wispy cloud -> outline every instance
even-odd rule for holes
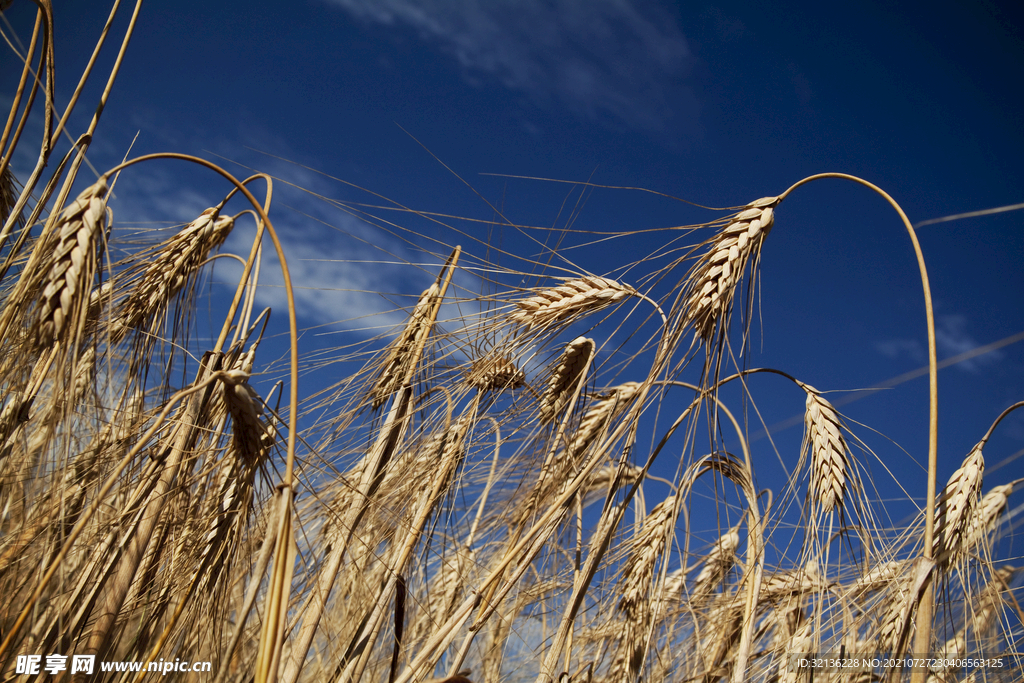
[[[302,190],[329,197],[338,187],[315,172],[263,155],[254,161],[262,171],[288,182],[275,182],[270,216],[281,240],[293,282],[296,310],[301,326],[317,326],[327,330],[360,329],[373,335],[405,321],[405,308],[414,305],[416,297],[434,276],[408,263],[425,259],[413,246]],[[168,237],[171,231],[195,218],[207,207],[218,204],[231,187],[208,171],[179,162],[148,162],[131,167],[118,179],[117,199],[111,202],[121,241],[153,243]],[[256,297],[257,308],[269,307],[281,315],[287,308],[282,270],[269,236],[263,240],[263,257]],[[247,257],[256,231],[253,219],[242,217],[220,251]],[[238,261],[223,258],[215,263],[215,279],[224,295],[233,290],[242,271]],[[240,212],[249,205],[236,196],[225,210],[230,213]],[[213,158],[241,178],[250,172],[222,159]],[[258,198],[262,198],[264,183],[258,182],[251,187]],[[114,243],[115,258],[120,247]]]
[[[484,74],[543,103],[554,99],[575,112],[597,118],[610,116],[633,127],[661,131],[670,119],[696,112],[694,94],[681,83],[690,62],[690,51],[673,15],[653,3],[644,3],[642,11],[629,0],[593,0],[587,2],[528,0],[330,0],[358,18],[387,26],[404,25],[417,31],[424,40],[435,42],[464,66],[469,79]]]
[[[936,345],[940,360],[972,350],[981,345],[968,331],[969,324],[966,316],[956,314],[936,315]],[[910,338],[895,338],[875,343],[876,351],[889,358],[907,357],[918,363],[927,363],[927,353],[924,341]],[[956,365],[964,371],[972,372],[1001,360],[1004,355],[1001,351],[997,350],[961,362]]]

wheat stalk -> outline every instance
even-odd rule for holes
[[[984,473],[983,442],[979,442],[966,457],[961,466],[952,474],[936,504],[935,532],[933,550],[933,557],[940,563],[959,558],[966,547],[966,536],[970,528],[973,514],[976,507]]]
[[[712,339],[720,321],[724,321],[731,307],[734,291],[751,257],[756,257],[764,239],[770,231],[774,220],[774,208],[779,201],[778,197],[765,197],[749,204],[744,210],[737,213],[711,241],[708,249],[691,269],[687,276],[685,288],[688,293],[685,305],[685,321],[693,326],[699,337],[708,343]]]
[[[849,450],[842,433],[839,418],[833,407],[814,387],[801,383],[806,392],[805,431],[802,448],[805,453],[810,449],[812,470],[810,486],[811,495],[817,510],[826,513],[842,507],[846,488],[847,455]]]
[[[71,206],[64,210],[55,228],[55,243],[47,265],[42,267],[47,271],[41,291],[35,326],[35,342],[40,348],[68,338],[76,339],[83,302],[87,303],[98,261],[97,251],[102,245],[102,236],[107,224],[106,199],[108,187],[104,176],[82,192]]]
[[[593,355],[595,347],[594,339],[578,337],[566,345],[551,374],[545,392],[541,397],[539,405],[541,420],[545,422],[551,421],[561,412],[576,390],[578,382],[585,373]]]
[[[554,288],[536,288],[532,296],[515,301],[514,305],[518,309],[511,314],[509,319],[513,324],[523,326],[526,330],[536,327],[543,327],[600,310],[633,294],[635,290],[610,279],[596,276],[585,276],[581,278],[566,280],[561,286]]]

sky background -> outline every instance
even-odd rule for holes
[[[698,3],[507,0],[300,0],[293,2],[191,2],[147,0],[89,157],[98,169],[111,166],[128,152],[182,151],[216,160],[240,177],[253,167],[333,200],[382,204],[381,199],[325,177],[331,175],[414,209],[492,221],[498,207],[510,222],[563,228],[578,197],[570,185],[500,177],[525,176],[645,188],[707,206],[735,206],[782,191],[803,176],[831,170],[859,175],[889,191],[914,222],[1024,202],[1023,28],[1021,3],[878,3]],[[865,189],[833,179],[801,188],[782,205],[762,253],[760,311],[750,364],[781,368],[824,391],[873,387],[926,364],[923,299],[910,241],[891,208]],[[279,182],[272,211],[299,289],[299,314],[307,353],[346,342],[342,330],[363,325],[337,322],[408,305],[438,271],[438,259],[412,245]],[[920,234],[935,302],[940,360],[1024,332],[1024,211],[922,226]],[[940,376],[940,487],[1004,407],[1024,398],[1024,341],[943,370]],[[916,496],[923,496],[927,437],[927,379],[923,376],[842,407],[849,419],[870,425],[907,451],[855,425]],[[207,174],[167,161],[139,168],[118,180],[115,221],[182,223],[218,201],[225,190]],[[644,230],[708,221],[720,215],[646,192],[598,189],[577,206],[573,228],[596,231]],[[64,3],[56,14],[57,98],[66,103],[109,10],[101,3]],[[487,241],[513,253],[536,258],[539,249],[516,231],[460,222],[467,235],[397,212],[387,218],[424,234],[418,244],[435,253],[456,242],[480,257]],[[667,233],[646,233],[570,252],[577,269],[605,275],[658,249]],[[1023,474],[1024,416],[1018,412],[1001,424],[987,449],[986,489]],[[803,413],[803,397],[777,380],[759,378],[754,387],[769,425]],[[69,129],[84,131],[128,18],[122,12]],[[31,2],[15,2],[2,27],[27,42],[34,12]],[[9,102],[19,65],[8,51],[0,60],[0,93]],[[260,300],[282,312],[281,289],[270,286]],[[30,144],[22,144],[15,168],[23,171],[35,160]],[[368,266],[366,260],[423,263],[423,268]],[[304,394],[333,378],[320,374],[304,378]],[[367,328],[401,320],[393,314],[365,319]],[[245,251],[247,235],[235,235],[229,246]],[[799,442],[799,427],[783,431]],[[837,404],[852,395],[829,394]]]

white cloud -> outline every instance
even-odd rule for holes
[[[968,331],[968,321],[965,316],[957,314],[936,315],[936,343],[939,361],[973,350],[980,345]],[[903,338],[879,341],[875,345],[876,351],[889,358],[907,357],[914,361],[922,364],[927,362],[926,344],[923,340]],[[1005,356],[1001,351],[997,350],[959,362],[956,366],[965,371],[973,372],[984,366],[997,362]]]
[[[324,326],[324,330],[363,329],[369,337],[403,322],[407,314],[401,309],[412,305],[440,269],[441,261],[423,256],[413,246],[297,188],[330,197],[338,186],[309,170],[269,157],[259,156],[254,165],[274,177],[288,181],[275,181],[270,217],[281,240],[293,284],[299,326]],[[132,166],[121,175],[116,188],[117,198],[112,201],[116,239],[153,244],[169,236],[171,230],[190,222],[207,207],[219,204],[231,186],[210,171],[179,161],[156,160]],[[282,273],[271,239],[267,234],[263,242],[263,258],[256,298],[257,310],[270,306],[277,317],[285,314],[287,301]],[[220,252],[248,256],[255,233],[255,223],[250,216],[241,217]],[[233,291],[243,269],[235,259],[217,259],[214,279],[224,296]],[[211,158],[241,179],[251,172],[216,157]],[[234,214],[249,207],[238,195],[224,211]],[[266,186],[260,180],[249,187],[260,201]],[[425,270],[409,265],[412,261],[426,261]],[[122,255],[115,241],[114,258]],[[301,212],[288,206],[301,206]]]
[[[670,118],[695,111],[693,94],[679,83],[691,60],[686,40],[670,13],[648,2],[642,12],[628,0],[592,0],[588,2],[521,0],[331,0],[358,18],[387,26],[401,24],[413,28],[424,40],[437,42],[443,50],[451,54],[466,68],[469,79],[482,72],[539,101],[557,100],[574,111],[593,117],[608,116],[642,129],[662,130]]]

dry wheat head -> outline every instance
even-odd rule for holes
[[[971,516],[971,520],[965,536],[965,551],[969,551],[982,543],[994,529],[1007,504],[1008,496],[1013,492],[1014,484],[1006,484],[994,487],[983,497]]]
[[[960,557],[966,546],[965,541],[978,500],[984,473],[983,442],[979,442],[964,460],[961,466],[951,476],[937,502],[933,551],[933,556],[939,563]]]
[[[647,603],[647,597],[656,562],[668,539],[676,497],[671,495],[654,507],[644,520],[640,533],[631,541],[631,552],[624,569],[622,595],[619,604],[620,609],[633,619]]]
[[[48,263],[43,266],[46,272],[40,296],[34,336],[37,346],[47,346],[58,341],[77,336],[77,326],[82,306],[87,304],[98,262],[98,251],[102,246],[103,235],[107,225],[106,198],[108,187],[104,177],[88,188],[63,212],[56,225],[53,250]]]
[[[412,355],[417,345],[429,326],[429,315],[440,293],[439,286],[435,283],[422,293],[407,323],[398,337],[389,346],[389,350],[377,380],[370,393],[372,397],[372,406],[375,410],[385,403],[392,394],[401,387],[410,364],[416,362]]]
[[[831,404],[821,396],[819,392],[809,385],[801,384],[806,392],[804,450],[810,448],[812,473],[810,486],[812,500],[816,509],[823,513],[827,513],[843,505],[846,483],[847,458],[848,448],[842,433],[838,416]]]
[[[734,564],[736,550],[739,544],[739,537],[738,528],[733,528],[718,539],[704,561],[703,567],[694,580],[693,601],[695,605],[701,605],[711,594],[726,576]]]
[[[577,430],[571,438],[568,451],[570,459],[574,460],[582,453],[598,438],[614,416],[619,414],[628,407],[631,401],[638,393],[641,386],[638,382],[628,382],[612,388],[605,392],[600,399],[590,407],[584,415]]]
[[[4,168],[2,175],[0,173],[0,226],[4,225],[10,216],[10,214],[17,202],[18,194],[15,179],[9,165]],[[13,225],[17,228],[24,223],[24,217],[23,213],[18,216]]]
[[[490,391],[500,391],[510,389],[517,389],[525,385],[525,373],[517,367],[510,353],[493,353],[473,361],[466,380],[475,388],[482,393]]]
[[[544,423],[553,420],[565,407],[576,391],[578,383],[584,375],[594,353],[595,345],[593,338],[578,337],[566,345],[551,374],[545,391],[541,397],[539,406],[541,419]]]
[[[633,289],[607,278],[592,276],[585,276],[581,278],[567,280],[559,287],[546,289],[538,288],[533,290],[533,295],[514,302],[516,309],[510,316],[510,321],[527,329],[534,327],[542,327],[594,312],[620,301],[633,293]]]
[[[262,402],[257,393],[248,383],[249,373],[241,369],[233,369],[225,372],[226,376],[222,384],[224,402],[233,422],[233,437],[235,446],[248,462],[252,462],[259,458],[265,434],[264,426],[261,420],[262,410]]]
[[[705,342],[711,342],[720,321],[724,321],[731,307],[734,292],[752,256],[756,259],[763,241],[771,229],[774,219],[774,208],[778,202],[778,197],[765,197],[750,204],[736,215],[711,241],[709,248],[698,260],[687,275],[686,288],[688,293],[685,308],[685,319]]]
[[[130,330],[144,325],[167,306],[168,302],[181,290],[206,259],[209,253],[224,242],[235,224],[232,217],[219,215],[216,208],[207,208],[202,214],[183,229],[161,245],[155,257],[149,264],[141,278],[121,305],[119,313],[112,324],[112,334],[116,343]]]

